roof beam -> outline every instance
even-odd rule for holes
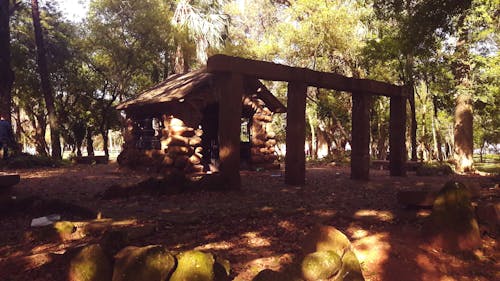
[[[326,72],[320,72],[305,68],[293,67],[275,63],[248,59],[223,55],[214,55],[207,60],[207,72],[234,72],[260,79],[277,81],[298,82],[304,83],[311,86],[349,92],[362,92],[375,95],[392,96],[407,96],[407,93],[402,86],[393,85],[388,83],[367,79],[360,79],[347,77],[339,74]]]

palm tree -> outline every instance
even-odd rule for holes
[[[229,21],[229,17],[221,11],[226,0],[178,0],[172,20],[173,25],[178,28],[179,35],[177,39],[178,43],[175,66],[176,72],[186,72],[190,69],[188,61],[189,55],[187,49],[189,43],[194,43],[196,50],[196,57],[199,63],[205,63],[207,59],[207,54],[208,48],[220,48],[223,44]],[[189,42],[182,42],[182,39],[187,39]]]

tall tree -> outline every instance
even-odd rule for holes
[[[50,74],[47,65],[46,53],[42,29],[40,19],[40,12],[38,2],[38,0],[32,0],[31,3],[33,24],[34,28],[36,46],[37,50],[37,59],[42,91],[44,98],[49,119],[51,138],[51,143],[52,157],[56,159],[61,159],[62,157],[61,149],[59,125],[56,113],[54,98],[54,92],[50,82]]]
[[[12,100],[11,91],[14,80],[14,74],[11,68],[11,58],[10,35],[10,27],[9,22],[11,11],[10,0],[0,0],[0,114],[6,117],[7,120],[11,120],[11,106]]]

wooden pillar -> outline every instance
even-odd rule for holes
[[[294,82],[290,82],[288,85],[287,102],[287,115],[286,138],[285,174],[285,183],[291,185],[301,185],[305,184],[305,152],[304,148],[305,142],[306,121],[305,117],[306,103],[307,85],[305,84]]]
[[[390,123],[389,132],[390,136],[389,143],[390,148],[389,157],[389,167],[391,176],[406,176],[406,147],[405,143],[406,137],[406,98],[399,96],[390,97]]]
[[[352,93],[352,119],[351,162],[351,179],[368,180],[369,176],[370,156],[369,152],[370,134],[370,120],[371,96],[367,93],[357,92],[359,93]]]
[[[222,182],[224,188],[231,189],[237,189],[241,187],[240,170],[240,135],[241,125],[242,103],[242,97],[244,92],[243,79],[243,75],[236,73],[222,73],[216,75],[215,82],[216,95],[219,102],[219,156],[220,164],[219,169]]]

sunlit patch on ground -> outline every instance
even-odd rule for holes
[[[296,231],[297,229],[296,225],[293,222],[286,220],[282,221],[281,220],[278,224],[278,226],[290,232],[292,231]]]
[[[265,269],[269,269],[277,271],[281,270],[283,267],[291,262],[293,258],[293,256],[289,254],[285,254],[283,255],[276,255],[268,257],[260,258],[252,260],[248,262],[243,265],[244,270],[242,273],[235,277],[234,281],[239,281],[250,280],[261,271]]]
[[[210,243],[200,246],[196,247],[195,250],[205,251],[216,250],[226,250],[230,249],[234,247],[234,244],[230,242],[224,241],[219,242]]]
[[[261,237],[258,232],[248,232],[243,234],[244,235],[242,236],[246,238],[246,242],[248,246],[257,248],[262,247],[270,246],[271,245],[271,241],[269,239]]]
[[[359,229],[354,232],[364,236],[352,242],[353,248],[356,255],[362,266],[363,271],[369,276],[370,275],[377,274],[383,270],[383,265],[388,258],[390,253],[391,247],[390,243],[388,241],[390,235],[386,232],[366,235],[366,231]]]
[[[394,215],[389,211],[369,210],[358,210],[354,215],[354,217],[359,219],[362,218],[375,218],[381,221],[388,222],[392,221],[394,219]]]

